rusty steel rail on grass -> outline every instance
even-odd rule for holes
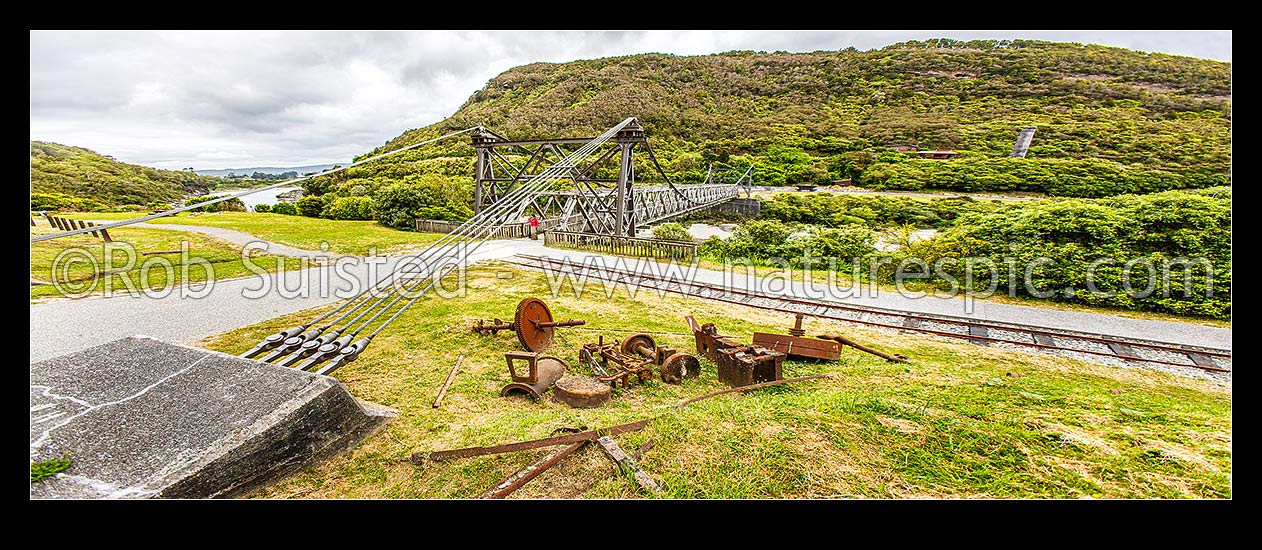
[[[605,428],[590,430],[578,433],[528,441],[481,447],[472,447],[427,453],[423,452],[414,453],[411,457],[412,462],[419,465],[427,461],[440,461],[527,450],[544,447],[593,441],[604,435],[613,435],[642,430],[653,418],[638,421]]]
[[[536,477],[557,464],[563,459],[586,445],[589,441],[583,440],[550,454],[514,473],[478,497],[482,499],[501,499],[505,498]]]
[[[770,295],[737,288],[725,288],[716,284],[692,282],[560,259],[525,255],[517,255],[531,263],[515,261],[508,259],[500,260],[513,265],[544,270],[570,268],[572,274],[601,281],[641,286],[667,292],[751,307],[781,313],[802,315],[903,331],[909,331],[965,340],[980,345],[999,343],[1063,352],[1073,352],[1143,363],[1152,363],[1199,369],[1204,371],[1230,373],[1233,369],[1220,367],[1212,358],[1232,359],[1232,352],[1225,350],[1188,346],[1072,331],[1059,331],[1020,325],[1011,325],[932,314],[912,313],[869,306],[859,306]],[[1189,362],[1178,362],[1137,355],[1135,347],[1186,356]],[[881,322],[840,315],[842,311],[881,315],[902,318],[902,323]],[[1073,341],[1090,342],[1106,345],[1108,351],[1075,348],[1066,344]],[[948,324],[964,327],[964,333],[927,328],[924,323]],[[1001,338],[989,335],[991,330],[1025,335],[1029,339]]]
[[[429,461],[435,462],[456,459],[520,451],[544,447],[594,441],[603,436],[611,436],[643,429],[652,421],[661,416],[656,416],[647,419],[605,428],[596,429],[560,436],[491,446],[471,447],[459,449],[429,452],[415,452],[409,458],[414,465],[421,465]],[[799,378],[787,379],[718,391],[707,394],[684,401],[671,408],[679,409],[696,402],[723,394],[748,391],[760,388],[816,379],[831,378],[831,375],[813,375]]]
[[[821,334],[816,337],[823,340],[831,340],[843,345],[849,346],[864,352],[878,356],[885,359],[890,362],[903,363],[907,363],[908,361],[906,356],[888,353],[877,350],[858,343],[842,335],[826,334]]]

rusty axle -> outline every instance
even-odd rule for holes
[[[821,334],[816,337],[826,340],[832,340],[844,345],[853,347],[861,351],[881,357],[890,362],[904,363],[908,362],[907,357],[900,355],[886,353],[860,344],[841,335]]]

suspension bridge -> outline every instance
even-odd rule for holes
[[[327,171],[133,219],[31,237],[31,243],[131,225],[344,170],[470,133],[477,153],[475,214],[421,251],[397,261],[393,270],[334,308],[301,325],[269,335],[237,358],[142,337],[127,338],[31,364],[31,461],[50,460],[60,452],[75,453],[74,475],[32,485],[32,497],[110,498],[235,496],[245,493],[352,446],[381,427],[396,412],[357,400],[327,375],[359,357],[382,332],[454,270],[467,264],[475,252],[509,223],[519,223],[525,215],[546,219],[554,226],[608,236],[630,235],[636,227],[729,202],[749,190],[752,169],[729,180],[712,172],[703,183],[684,185],[673,183],[660,168],[636,119],[628,118],[594,138],[513,142],[479,126],[457,131]],[[634,153],[641,151],[663,182],[637,186]]]
[[[360,356],[373,340],[406,310],[433,289],[446,274],[468,263],[471,254],[507,224],[518,223],[527,216],[537,217],[545,227],[576,231],[596,236],[633,236],[636,228],[739,199],[742,190],[748,198],[752,182],[752,166],[743,172],[708,172],[703,183],[687,184],[673,182],[661,167],[639,122],[631,116],[596,137],[512,141],[480,126],[457,131],[327,171],[143,217],[31,238],[35,242],[129,225],[338,172],[468,133],[476,150],[474,215],[367,287],[362,292],[307,323],[268,336],[241,356],[326,376]],[[661,180],[639,182],[636,175],[642,171]],[[637,170],[637,153],[640,161],[648,170]]]

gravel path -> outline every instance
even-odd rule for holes
[[[341,299],[335,292],[388,273],[402,257],[377,257],[371,265],[358,256],[342,257],[337,265],[218,282],[208,295],[198,298],[184,296],[177,290],[164,297],[136,296],[93,297],[74,300],[58,299],[30,306],[31,361],[36,361],[139,333],[184,344],[212,335]],[[1231,350],[1231,329],[1176,322],[1128,318],[1117,316],[931,296],[909,297],[887,292],[872,292],[864,288],[851,297],[844,294],[849,289],[784,281],[780,278],[747,277],[739,270],[734,274],[698,269],[694,277],[699,281],[780,295],[917,312],[934,313],[1021,324]],[[543,247],[542,240],[517,239],[489,241],[471,258],[475,261],[507,257],[517,254],[563,258],[581,262],[590,257],[609,266],[660,274],[669,272],[664,264]],[[194,226],[164,226],[198,232],[230,240],[244,238],[248,242],[258,239],[238,231]],[[283,247],[302,258],[326,254]],[[246,297],[246,290],[262,288],[266,281],[268,291],[257,297]],[[282,249],[268,247],[273,254]]]
[[[276,255],[303,258],[329,258],[338,256],[325,252],[301,249],[269,241],[265,241],[253,235],[239,231],[223,228],[206,226],[171,224],[155,224],[143,223],[136,226],[146,228],[163,229],[199,233],[233,243],[242,246],[255,242],[262,242],[268,245],[267,252]],[[88,220],[98,223],[107,223],[109,220]]]
[[[129,336],[140,334],[175,343],[190,343],[203,338],[298,311],[330,303],[348,297],[352,288],[360,289],[391,271],[404,256],[366,258],[344,255],[332,265],[219,281],[202,297],[188,291],[200,290],[199,285],[181,287],[161,296],[119,294],[111,297],[100,296],[77,299],[56,299],[30,306],[30,361],[35,362]],[[517,241],[487,241],[470,259],[475,262],[511,256],[521,250]]]

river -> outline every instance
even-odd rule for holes
[[[299,185],[289,187],[280,187],[266,190],[240,197],[248,210],[253,211],[254,205],[263,204],[273,205],[279,202],[277,195],[297,189],[302,189]],[[225,190],[217,190],[212,194],[219,195],[227,193],[234,193],[244,191],[244,189],[229,189]]]

